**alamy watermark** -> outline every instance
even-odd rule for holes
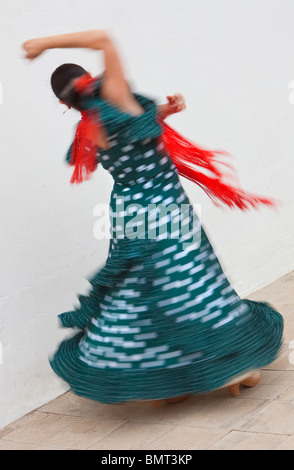
[[[93,215],[98,218],[94,225],[93,232],[96,239],[111,238],[124,239],[122,238],[135,239],[179,239],[183,244],[183,249],[187,250],[198,248],[201,243],[201,204],[180,204],[172,203],[168,205],[162,204],[153,204],[143,205],[134,202],[125,205],[125,197],[121,196],[116,199],[115,211],[107,204],[99,204],[94,207]]]

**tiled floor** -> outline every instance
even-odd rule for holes
[[[186,401],[176,405],[167,405],[154,409],[146,402],[117,405],[105,405],[78,397],[68,392],[0,430],[0,449],[24,450],[85,449],[126,450],[130,449],[159,450],[176,449],[187,450],[197,449],[230,450],[235,449],[294,450],[294,271],[259,291],[246,297],[255,300],[265,300],[269,302],[283,314],[285,321],[285,346],[282,354],[274,363],[262,370],[262,381],[253,389],[242,389],[240,397],[232,398],[224,388],[202,396],[193,396]]]

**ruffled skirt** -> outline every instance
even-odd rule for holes
[[[167,173],[159,173],[154,179],[132,187],[115,184],[111,196],[110,206],[112,233],[106,262],[89,280],[91,289],[88,295],[79,296],[80,308],[59,315],[63,327],[80,329],[72,337],[63,341],[49,362],[56,374],[66,381],[75,394],[105,403],[115,403],[133,400],[153,400],[188,394],[202,394],[223,386],[238,376],[266,366],[277,358],[283,341],[283,317],[268,303],[239,298],[226,277],[202,226],[174,170]],[[170,211],[154,217],[160,203],[162,210],[171,204]],[[137,210],[135,216],[128,211],[132,204]]]

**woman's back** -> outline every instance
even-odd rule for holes
[[[131,184],[151,178],[160,172],[168,170],[175,167],[161,138],[162,132],[162,126],[158,118],[157,105],[155,101],[141,94],[132,93],[133,98],[141,112],[136,114],[131,113],[126,109],[122,109],[109,100],[104,98],[101,92],[104,79],[103,75],[95,78],[95,86],[91,93],[85,93],[81,99],[81,106],[89,111],[100,120],[98,136],[103,128],[103,136],[100,142],[107,141],[107,147],[94,142],[90,145],[97,145],[97,161],[110,173],[117,184]],[[70,162],[72,151],[72,145],[67,153],[67,162]]]

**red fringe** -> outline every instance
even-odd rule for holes
[[[223,175],[216,165],[217,162],[233,169],[232,165],[222,161],[218,161],[219,155],[229,155],[228,152],[207,150],[199,147],[181,135],[159,118],[159,121],[163,129],[161,140],[178,170],[180,175],[199,185],[207,194],[216,206],[221,207],[220,202],[230,207],[237,207],[243,211],[252,207],[256,208],[260,205],[266,205],[276,209],[278,201],[248,193],[240,188],[231,186],[223,181]],[[194,167],[202,167],[213,175],[208,176]]]
[[[80,183],[89,178],[91,173],[96,170],[98,162],[97,147],[94,143],[97,137],[99,130],[98,122],[95,121],[91,115],[86,112],[81,112],[82,118],[77,127],[73,144],[70,165],[75,166],[75,168],[70,183]]]
[[[222,203],[230,207],[236,207],[242,210],[246,210],[252,207],[256,208],[260,205],[266,205],[276,209],[277,201],[267,198],[248,193],[236,186],[233,186],[224,182],[224,174],[217,168],[216,163],[221,164],[233,169],[232,165],[219,160],[219,155],[230,155],[226,152],[222,151],[213,151],[201,148],[181,135],[160,118],[158,116],[158,121],[162,128],[163,133],[159,138],[173,161],[180,175],[199,185],[211,199],[215,205],[219,207]],[[76,165],[70,183],[81,183],[84,179],[88,179],[90,174],[97,168],[98,160],[98,148],[95,144],[97,140],[99,132],[99,125],[97,120],[87,111],[81,112],[82,118],[76,130],[71,158],[71,165]],[[73,83],[76,90],[82,93],[93,84],[95,79],[88,72],[80,77]],[[198,170],[202,168],[212,174],[209,176]]]
[[[81,111],[81,120],[77,126],[74,139],[70,165],[75,166],[75,168],[70,183],[80,183],[89,178],[91,173],[96,170],[98,163],[98,148],[95,144],[97,141],[99,130],[98,118],[94,118],[89,111]],[[83,93],[91,84],[92,86],[94,79],[88,72],[74,81],[74,87],[78,92]]]

